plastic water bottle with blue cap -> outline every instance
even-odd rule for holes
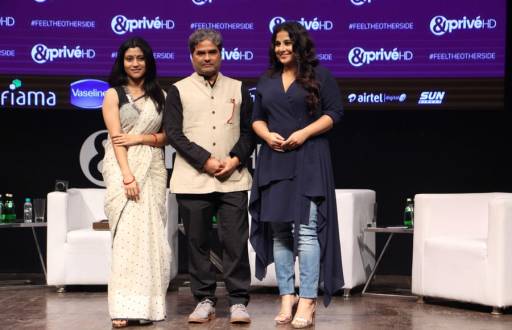
[[[32,203],[30,198],[26,198],[25,201],[23,208],[24,214],[24,222],[27,223],[32,223],[33,215],[33,208]]]

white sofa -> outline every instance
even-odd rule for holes
[[[106,218],[104,211],[104,199],[105,189],[70,189],[66,192],[50,192],[47,197],[48,204],[47,245],[47,284],[56,286],[75,285],[102,285],[107,284],[111,265],[111,238],[110,231],[98,231],[92,229],[92,223]],[[171,266],[171,279],[176,276],[178,267],[178,248],[177,231],[178,209],[174,194],[168,194],[167,201],[168,220],[166,228],[169,242],[173,252]]]
[[[512,306],[512,193],[475,193],[473,194],[419,194],[415,196],[415,207],[412,280],[412,292],[419,296],[434,297],[493,306],[493,313],[499,313],[502,307]]]
[[[375,196],[375,191],[362,189],[336,189],[336,197],[343,271],[345,284],[343,288],[345,297],[349,296],[351,289],[366,282],[371,270],[375,264],[375,233],[365,233],[364,228],[373,221],[374,216]],[[255,256],[254,250],[249,242],[249,258],[251,269],[251,286],[260,286],[273,287],[277,286],[274,264],[269,265],[266,276],[261,282],[254,276]],[[298,261],[295,263],[296,274],[299,274]],[[299,276],[296,276],[296,286],[299,286]]]

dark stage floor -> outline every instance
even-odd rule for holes
[[[455,329],[459,330],[482,329],[512,329],[512,313],[509,309],[502,316],[492,316],[488,307],[437,301],[430,301],[425,304],[416,303],[415,299],[408,298],[361,296],[357,294],[347,300],[340,296],[334,298],[329,308],[318,307],[315,329]],[[110,329],[110,322],[107,309],[107,297],[105,287],[95,288],[72,288],[64,294],[56,293],[55,288],[47,287],[0,287],[0,329]],[[188,288],[182,287],[177,290],[169,291],[167,297],[168,319],[150,326],[139,327],[143,329],[225,329],[229,328],[242,329],[287,329],[292,327],[282,326],[276,327],[273,322],[273,318],[278,309],[278,296],[267,291],[255,290],[249,308],[253,322],[247,326],[230,326],[228,319],[228,308],[223,289],[219,289],[219,301],[217,307],[217,319],[205,325],[187,325],[187,317],[195,305]]]

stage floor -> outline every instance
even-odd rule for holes
[[[479,306],[437,301],[420,304],[414,299],[408,298],[361,296],[357,294],[349,298],[335,297],[329,307],[318,306],[315,329],[380,329],[456,329],[460,330],[483,329],[512,329],[512,313],[509,308],[502,316],[492,316],[489,308]],[[62,294],[56,293],[54,287],[11,287],[0,287],[0,329],[110,329],[111,325],[108,313],[106,287],[87,288],[73,288]],[[278,309],[278,295],[257,289],[252,295],[249,307],[253,322],[246,326],[230,326],[227,302],[224,289],[219,289],[219,301],[217,305],[217,318],[206,325],[189,325],[186,318],[195,305],[188,288],[182,287],[167,293],[167,320],[149,326],[129,328],[154,329],[226,329],[230,328],[241,329],[292,329],[287,326],[276,327],[272,320]]]

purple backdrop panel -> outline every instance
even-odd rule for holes
[[[84,2],[57,0],[1,0],[0,6],[0,74],[61,75],[108,75],[118,47],[127,37],[138,35],[148,39],[155,52],[160,77],[179,77],[192,72],[186,38],[197,28],[216,28],[224,35],[223,70],[226,74],[239,77],[257,77],[268,67],[268,51],[272,27],[285,20],[296,20],[306,27],[316,42],[318,57],[338,78],[405,78],[428,77],[436,78],[503,77],[505,58],[506,0],[473,1],[461,0],[402,1],[398,0],[324,0],[313,1],[281,0],[184,0],[177,2],[159,0],[143,3],[136,1],[107,1],[91,0]]]

